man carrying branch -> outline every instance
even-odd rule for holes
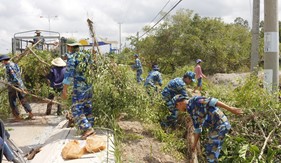
[[[6,55],[1,55],[0,58],[0,63],[1,61],[4,65],[6,69],[6,75],[8,83],[19,89],[25,90],[25,86],[24,85],[21,77],[20,70],[19,66],[15,63],[11,61],[10,62],[10,57]],[[16,104],[17,97],[18,99],[19,97],[20,102],[24,108],[25,111],[29,114],[28,119],[33,119],[32,109],[31,108],[29,104],[25,99],[25,94],[16,90],[13,88],[9,86],[8,89],[8,93],[10,106],[12,110],[12,113],[15,118],[15,121],[20,121],[21,119],[19,110]]]
[[[84,139],[93,134],[94,134],[93,125],[94,125],[94,121],[92,103],[92,85],[87,80],[86,75],[85,75],[89,65],[92,63],[89,55],[85,53],[79,52],[80,43],[74,43],[70,44],[67,44],[68,49],[69,53],[67,56],[67,64],[66,71],[64,75],[62,95],[63,99],[67,99],[68,93],[68,88],[71,84],[73,89],[72,98],[72,102],[73,106],[71,110],[72,111],[72,115],[76,124],[82,132],[81,138]]]

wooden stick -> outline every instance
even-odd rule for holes
[[[269,107],[273,112],[275,116],[279,123],[281,122],[279,118],[276,114],[274,110],[273,111],[273,107],[272,109],[269,105]]]
[[[198,159],[197,155],[199,154],[201,150],[200,149],[200,143],[198,140],[197,145],[197,146],[195,151],[192,151],[191,147],[194,143],[194,129],[192,120],[190,116],[187,116],[186,119],[185,123],[187,132],[186,136],[187,142],[190,144],[186,147],[188,148],[187,162],[190,163],[198,163]]]
[[[279,124],[273,128],[273,129],[266,138],[264,142],[263,146],[259,155],[258,160],[261,160],[263,154],[266,146],[269,139],[276,129],[280,127],[281,126],[281,122],[279,122]]]
[[[279,128],[280,125],[281,127],[281,122],[279,118],[276,114],[274,110],[270,107],[272,110],[274,114],[277,119],[277,120],[279,123],[280,124],[276,125],[268,135],[267,137],[266,137],[264,132],[260,125],[259,126],[258,120],[257,122],[255,116],[254,119],[258,125],[258,126],[262,132],[265,138],[265,140],[262,148],[260,153],[258,157],[258,160],[261,160],[262,158],[262,156],[264,152],[266,146],[271,136],[277,128]],[[250,109],[250,112],[254,115],[252,111]]]
[[[254,120],[257,124],[262,133],[264,138],[266,139],[266,136],[260,124],[257,120],[254,114],[250,108],[249,111],[250,111],[254,118]]]
[[[5,84],[14,89],[20,92],[31,96],[41,100],[48,103],[50,102],[55,104],[64,105],[54,100],[52,100],[38,96],[27,92],[12,85],[4,81],[0,80],[0,84],[1,83]]]
[[[93,40],[93,48],[96,44],[97,50],[98,55],[101,55],[99,47],[98,42],[96,38],[95,33],[93,29],[93,21],[92,21],[89,19],[87,19],[88,24],[91,36]]]

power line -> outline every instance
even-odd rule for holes
[[[142,35],[141,34],[140,39],[142,37],[149,32],[159,23],[161,22],[159,21],[162,21],[175,7],[183,0],[179,0],[165,15],[159,20],[148,30]]]
[[[159,16],[157,15],[161,15],[160,14],[163,10],[168,4],[170,1],[171,0],[169,0],[158,13],[151,21],[151,23]]]

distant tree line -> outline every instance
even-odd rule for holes
[[[202,17],[190,10],[182,9],[175,14],[168,17],[144,38],[140,38],[133,36],[127,39],[130,41],[133,48],[133,51],[139,53],[145,64],[149,66],[154,63],[158,63],[164,73],[173,72],[177,67],[181,67],[187,65],[195,65],[195,61],[198,57],[204,61],[204,72],[208,74],[219,73],[226,73],[249,70],[250,65],[251,43],[251,31],[247,20],[240,17],[236,18],[233,23],[224,23],[221,18],[214,18]],[[260,50],[262,59],[263,36],[261,36]],[[150,27],[146,26],[143,31],[147,31]],[[261,34],[263,30],[262,22],[261,25]]]

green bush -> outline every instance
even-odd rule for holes
[[[227,114],[233,129],[229,136],[226,139],[222,151],[221,162],[252,162],[256,160],[260,162],[281,162],[281,155],[280,140],[280,127],[277,127],[280,123],[281,110],[279,101],[276,99],[276,95],[268,93],[262,86],[261,80],[253,76],[249,76],[246,80],[244,84],[236,88],[225,86],[217,86],[209,90],[210,95],[219,99],[230,105],[242,108],[245,113],[241,116],[236,116],[226,111],[224,112]],[[272,131],[272,133],[265,147],[264,152],[261,156],[261,159],[258,158],[260,154],[266,138]]]

